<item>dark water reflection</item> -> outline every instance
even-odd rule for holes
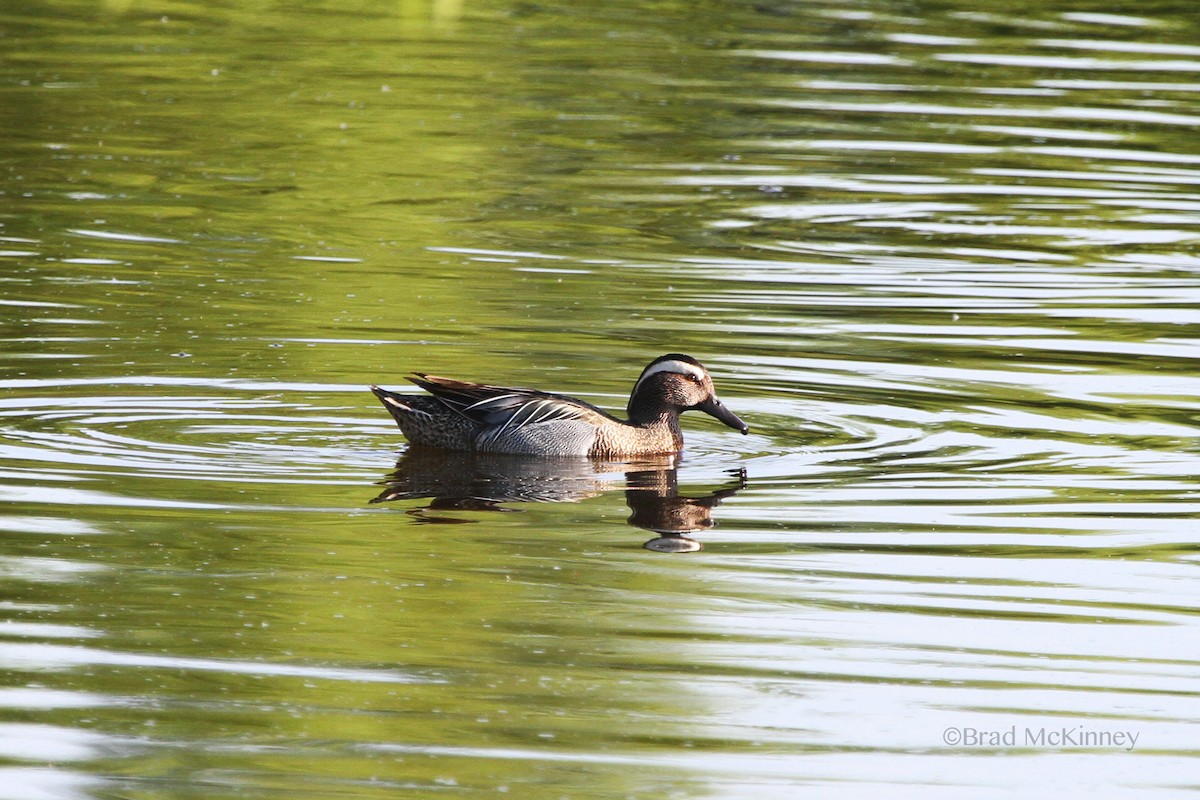
[[[624,497],[632,513],[628,520],[630,524],[659,534],[643,546],[657,552],[692,552],[702,549],[701,543],[685,535],[713,528],[712,509],[747,486],[745,470],[737,470],[735,484],[700,496],[680,495],[676,456],[630,462],[606,462],[580,458],[541,458],[446,451],[423,448],[409,448],[397,463],[395,471],[383,482],[385,488],[371,503],[429,498],[430,505],[405,512],[426,523],[459,524],[470,521],[464,517],[437,513],[447,511],[477,511],[506,512],[520,510],[504,504],[538,502],[576,502],[618,489],[613,474],[624,472]]]
[[[1193,796],[1200,696],[1196,591],[1200,405],[1200,51],[1195,2],[1048,3],[732,2],[725,3],[325,2],[294,5],[35,1],[0,16],[0,798],[432,796],[787,798],[806,794],[991,798],[1054,794]],[[735,438],[708,420],[688,420],[683,462],[556,469],[426,462],[407,450],[382,503],[369,502],[401,439],[364,387],[415,369],[557,390],[619,408],[639,366],[669,350],[696,354],[754,432]],[[1139,734],[1133,749],[1025,737],[1078,728]],[[953,739],[967,731],[1016,732],[1017,745]],[[705,549],[678,559],[642,550],[650,531],[657,549]]]

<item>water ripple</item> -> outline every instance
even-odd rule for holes
[[[27,671],[49,671],[68,670],[84,666],[109,666],[113,667],[214,672],[231,675],[250,675],[368,683],[437,683],[441,680],[389,669],[374,669],[232,660],[169,656],[76,646],[39,643],[19,643],[5,642],[0,647],[0,663],[5,669]]]
[[[360,475],[385,453],[369,434],[380,427],[378,421],[344,415],[345,407],[314,405],[308,402],[283,400],[276,396],[218,395],[123,395],[64,397],[12,397],[0,402],[0,417],[6,424],[0,436],[0,455],[10,464],[25,464],[37,469],[72,469],[87,474],[120,474],[216,481],[265,480],[284,482],[328,482]]]

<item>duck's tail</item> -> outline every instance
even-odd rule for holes
[[[405,423],[410,421],[415,417],[422,417],[427,418],[431,417],[430,413],[420,409],[410,402],[410,396],[383,389],[375,385],[371,385],[370,389],[389,412],[401,428],[405,428]]]

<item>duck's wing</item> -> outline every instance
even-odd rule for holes
[[[467,382],[420,373],[408,379],[427,391],[450,409],[490,429],[493,439],[526,427],[545,423],[577,421],[596,425],[610,423],[615,419],[601,410],[582,401],[562,395],[528,389],[496,386]]]

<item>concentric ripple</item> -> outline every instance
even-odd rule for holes
[[[67,470],[71,475],[101,474],[215,481],[329,482],[356,481],[370,475],[372,466],[388,463],[388,452],[374,432],[381,426],[377,422],[354,415],[355,405],[319,402],[332,394],[351,391],[350,387],[325,387],[322,395],[307,393],[302,400],[298,392],[222,389],[184,394],[120,393],[57,397],[16,396],[0,400],[0,456],[11,469],[26,465],[31,472]]]

